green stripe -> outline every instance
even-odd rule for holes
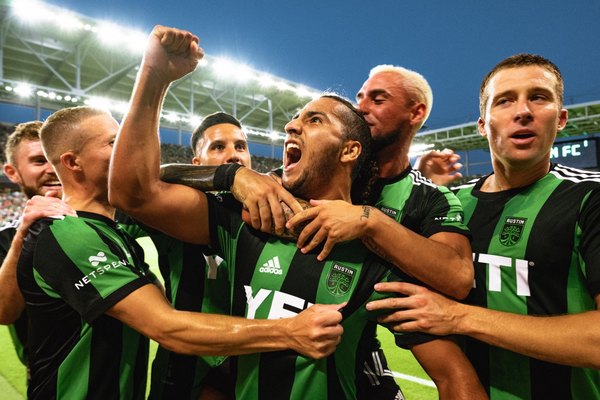
[[[90,361],[89,355],[92,353],[90,347],[93,333],[89,332],[92,328],[87,323],[83,323],[80,335],[80,339],[61,364],[58,371],[57,378],[57,398],[68,399],[85,398],[87,395],[89,381]]]
[[[528,315],[527,296],[517,294],[529,290],[527,277],[522,275],[518,278],[517,272],[520,266],[524,272],[536,266],[529,265],[525,258],[531,231],[540,210],[560,182],[549,175],[538,183],[526,190],[536,190],[535,201],[531,201],[526,192],[521,196],[514,197],[507,202],[500,217],[488,249],[488,254],[499,254],[510,259],[509,266],[500,266],[500,291],[492,291],[493,284],[497,284],[498,272],[497,268],[491,267],[488,263],[487,274],[487,300],[488,308],[496,310]],[[511,352],[492,347],[490,350],[491,398],[514,399],[531,399],[530,367],[528,358]],[[512,245],[501,244],[500,238],[508,218],[526,219],[517,242]],[[502,388],[510,388],[512,394],[518,397],[513,397],[502,391]],[[507,291],[515,294],[507,295],[502,293]]]

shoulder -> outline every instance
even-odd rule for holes
[[[600,172],[589,171],[566,166],[559,164],[554,164],[550,171],[550,174],[557,179],[568,181],[575,183],[585,183],[596,184],[600,187]]]

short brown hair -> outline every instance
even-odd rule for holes
[[[17,148],[22,141],[36,141],[40,140],[40,130],[42,125],[42,121],[31,121],[16,125],[15,130],[8,136],[5,151],[6,162],[10,164],[15,164],[15,153]]]
[[[488,99],[487,88],[489,82],[494,75],[500,71],[505,69],[532,66],[539,66],[551,72],[557,78],[557,83],[555,88],[558,96],[560,106],[562,109],[564,96],[564,83],[562,75],[558,67],[551,61],[539,55],[524,53],[520,53],[507,58],[498,63],[484,78],[480,87],[480,105],[480,115],[483,119],[485,115],[486,104]]]
[[[111,115],[107,110],[85,106],[79,106],[77,107],[65,108],[55,112],[43,123],[40,133],[40,137],[45,154],[51,164],[56,167],[62,154],[69,150],[79,152],[85,143],[87,138],[78,128],[79,124],[84,120],[90,117],[106,114]]]

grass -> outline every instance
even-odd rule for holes
[[[388,365],[392,371],[403,375],[396,378],[404,394],[407,399],[432,400],[438,398],[437,390],[429,384],[420,383],[419,379],[430,381],[428,377],[409,351],[401,349],[395,346],[392,334],[386,328],[380,328],[377,333],[388,360]],[[24,400],[26,396],[25,369],[16,356],[8,330],[7,326],[0,326],[0,398],[4,400]],[[140,240],[146,252],[146,258],[150,265],[156,266],[157,254],[150,241]],[[151,342],[151,360],[156,349],[156,344]],[[159,272],[154,269],[159,277]]]

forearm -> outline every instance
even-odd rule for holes
[[[17,264],[22,248],[24,235],[18,230],[12,241],[11,246],[4,260],[0,269],[0,324],[7,325],[15,322],[22,312],[25,306],[23,297],[19,289],[17,281]]]
[[[445,294],[457,298],[465,298],[472,286],[474,272],[471,257],[471,253],[467,238],[457,234],[453,234],[456,240],[462,241],[460,253],[452,247],[432,239],[426,238],[411,231],[379,211],[371,207],[364,233],[361,238],[364,244],[373,252],[395,265],[404,272],[414,277],[432,288]]]
[[[479,400],[488,398],[486,393],[472,365],[457,344],[450,339],[446,338],[440,338],[440,339],[414,346],[410,349],[417,360],[432,379],[436,385],[441,400],[456,400],[460,399],[469,400]]]
[[[114,148],[111,163],[109,185],[109,197],[112,204],[117,207],[129,211],[141,206],[151,198],[154,186],[160,184],[159,176],[160,158],[160,146],[158,134],[159,122],[162,101],[168,88],[168,82],[163,82],[159,79],[153,79],[154,74],[142,64],[133,91],[129,110],[122,121]]]
[[[163,326],[170,326],[171,328],[158,330],[152,338],[168,349],[180,353],[202,355],[235,355],[270,351],[285,350],[291,348],[292,343],[285,328],[285,320],[249,320],[242,318],[221,315],[192,313],[174,310],[174,318],[172,322]]]
[[[591,311],[583,313],[548,317],[542,317],[513,314],[471,306],[458,305],[453,309],[452,318],[456,318],[455,333],[467,335],[492,345],[499,347],[531,357],[550,362],[580,367],[600,369],[600,311]]]

